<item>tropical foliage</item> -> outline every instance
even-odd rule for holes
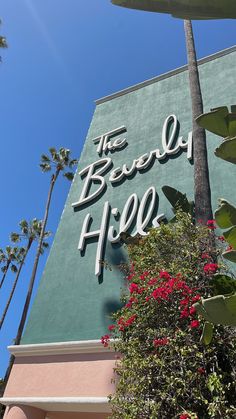
[[[30,280],[22,315],[14,344],[18,345],[20,341],[23,331],[30,303],[34,285],[39,261],[40,256],[45,246],[44,242],[45,234],[47,237],[46,227],[48,219],[52,195],[54,188],[56,182],[60,173],[62,173],[65,178],[70,181],[73,180],[74,173],[70,170],[78,163],[77,159],[71,159],[70,154],[70,150],[62,147],[58,151],[54,148],[49,149],[50,155],[43,154],[41,157],[40,167],[43,172],[48,172],[52,171],[48,193],[45,207],[45,211],[43,219],[40,225],[40,231],[38,239],[38,244],[36,252]],[[9,375],[10,369],[9,367],[7,375]],[[10,364],[13,365],[13,359]]]
[[[3,285],[7,274],[9,267],[12,272],[16,273],[18,269],[17,264],[21,262],[22,257],[24,253],[24,248],[19,248],[15,246],[13,247],[9,245],[7,246],[6,246],[5,250],[1,248],[0,251],[0,258],[1,270],[3,274],[3,275],[0,282],[0,287],[1,289]]]
[[[236,106],[232,105],[231,112],[225,106],[212,109],[210,112],[201,115],[197,118],[197,122],[200,126],[213,133],[224,138],[220,145],[215,151],[216,156],[231,163],[236,164]],[[199,304],[196,304],[197,311],[203,315],[208,320],[213,323],[227,325],[232,325],[236,326],[236,289],[226,290],[222,290],[222,295],[204,300]],[[236,207],[224,199],[220,199],[218,208],[215,212],[215,218],[218,226],[223,229],[227,229],[223,234],[222,238],[227,241],[229,245],[223,253],[224,258],[232,262],[236,263]],[[233,278],[228,278],[228,285]]]
[[[40,237],[42,226],[42,221],[40,220],[34,219],[28,223],[26,220],[22,220],[19,224],[20,228],[20,232],[15,232],[11,233],[11,241],[15,243],[19,242],[22,240],[26,241],[25,247],[19,248],[18,252],[19,256],[17,261],[19,265],[19,268],[15,270],[16,274],[14,281],[12,285],[11,290],[5,305],[2,315],[0,319],[0,330],[2,327],[4,322],[9,308],[13,297],[15,292],[16,287],[20,277],[21,271],[24,265],[29,251],[34,241],[38,241]],[[43,240],[41,254],[44,248],[48,248],[48,243]],[[44,239],[46,239],[50,236],[50,232],[44,232]]]
[[[193,418],[236,418],[235,386],[236,349],[233,330],[215,325],[214,334],[210,323],[205,323],[203,317],[198,315],[194,303],[220,292],[219,278],[215,280],[215,275],[227,275],[227,268],[221,260],[221,247],[225,247],[220,238],[218,251],[213,244],[214,222],[210,221],[207,227],[193,224],[191,216],[177,211],[175,223],[164,224],[158,229],[152,229],[139,245],[128,246],[130,265],[126,277],[126,287],[121,298],[125,306],[114,315],[115,323],[110,326],[107,335],[102,337],[102,343],[106,346],[111,338],[116,338],[113,344],[121,356],[116,365],[116,393],[111,398],[112,418],[152,418],[178,418],[182,419]]]

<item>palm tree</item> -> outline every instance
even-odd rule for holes
[[[211,194],[209,177],[205,130],[197,125],[195,119],[203,113],[203,105],[199,77],[194,40],[191,21],[189,20],[184,21],[188,61],[190,91],[192,106],[193,136],[193,141],[194,145],[193,149],[194,167],[194,188],[195,216],[196,222],[200,222],[206,224],[208,220],[212,218]],[[188,1],[185,6],[181,1],[178,6],[178,1],[173,3],[165,0],[160,1],[146,0],[139,0],[138,2],[133,0],[112,0],[112,3],[121,6],[142,10],[155,12],[170,13],[174,14],[180,9],[183,14],[197,14],[195,18],[199,18],[199,10],[203,11],[203,6],[199,7],[196,6],[192,8]],[[208,10],[208,14],[212,10]]]
[[[42,226],[36,253],[33,267],[25,303],[22,314],[16,337],[14,343],[15,345],[19,345],[23,331],[30,303],[35,280],[40,255],[42,251],[43,241],[44,236],[48,218],[52,194],[55,184],[60,172],[63,172],[63,176],[70,181],[73,180],[74,174],[70,171],[64,171],[71,168],[78,163],[78,159],[70,159],[70,149],[60,148],[58,152],[55,148],[49,148],[50,156],[44,155],[44,153],[41,157],[41,161],[40,165],[42,172],[48,172],[54,169],[54,171],[51,177],[49,189],[46,203],[44,217],[42,222]],[[11,355],[9,363],[4,379],[4,385],[1,391],[3,391],[5,387],[9,377],[14,361],[14,357],[15,356]]]
[[[1,268],[2,273],[3,271],[3,275],[0,282],[0,289],[1,289],[5,280],[7,273],[9,269],[10,268],[12,272],[16,273],[17,272],[17,268],[16,263],[18,263],[22,250],[17,247],[7,246],[6,247],[5,251],[2,249],[0,249],[0,263],[4,265]]]
[[[12,299],[19,279],[21,271],[28,253],[32,245],[33,241],[39,240],[42,226],[42,221],[40,220],[34,219],[30,222],[25,221],[27,220],[22,220],[19,224],[22,233],[15,233],[15,232],[11,234],[11,239],[14,243],[18,242],[23,239],[27,241],[25,248],[20,248],[19,253],[18,259],[19,267],[18,272],[16,268],[17,273],[14,282],[12,286],[11,291],[4,309],[2,316],[0,320],[0,331],[2,327]],[[44,241],[42,243],[42,249],[48,247],[48,243]],[[44,232],[44,239],[50,236],[50,232]]]
[[[188,60],[189,78],[190,90],[192,109],[193,137],[194,177],[194,189],[195,211],[195,216],[196,222],[201,222],[206,224],[208,220],[212,219],[211,193],[209,176],[206,141],[206,131],[196,123],[196,118],[203,113],[203,103],[200,84],[194,39],[191,20],[185,20],[184,22],[186,42]]]
[[[66,170],[73,168],[73,166],[77,164],[78,160],[70,158],[70,149],[60,148],[58,152],[55,148],[49,148],[50,156],[44,155],[44,153],[41,157],[41,161],[40,165],[42,172],[48,172],[52,170],[54,171],[51,177],[49,189],[46,203],[44,216],[43,220],[35,258],[31,276],[27,294],[24,307],[17,334],[15,341],[15,345],[19,345],[23,331],[29,307],[30,303],[37,270],[40,255],[42,252],[43,244],[43,240],[47,223],[49,212],[52,194],[56,181],[60,173],[63,172],[63,176],[70,181],[73,180],[74,175],[73,172]]]

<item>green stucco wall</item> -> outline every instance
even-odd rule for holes
[[[143,173],[137,172],[133,178],[125,180],[121,185],[114,187],[108,181],[106,192],[90,205],[76,212],[70,204],[78,200],[84,183],[77,172],[71,188],[37,294],[22,341],[23,344],[36,343],[96,339],[106,332],[110,320],[109,315],[119,304],[120,289],[123,284],[122,275],[116,267],[124,258],[124,249],[119,245],[113,246],[107,242],[105,260],[113,265],[113,270],[105,269],[100,280],[94,275],[95,254],[98,242],[88,243],[84,256],[79,255],[78,245],[81,229],[85,217],[88,212],[93,216],[92,230],[99,228],[104,202],[109,201],[112,207],[118,207],[121,211],[127,199],[135,191],[140,199],[150,186],[155,186],[159,199],[158,213],[165,213],[168,218],[171,214],[170,205],[161,191],[162,185],[170,185],[186,193],[189,198],[193,198],[193,167],[186,157],[186,151],[161,162],[156,160],[150,170]],[[176,114],[180,124],[180,135],[187,139],[188,132],[191,131],[191,111],[187,70],[176,74],[99,104],[96,108],[79,164],[79,171],[99,158],[95,146],[91,140],[99,135],[123,125],[127,128],[126,136],[128,145],[125,149],[111,153],[114,168],[125,163],[129,166],[134,158],[161,146],[161,134],[164,121],[169,114]],[[200,65],[200,72],[205,110],[218,106],[235,104],[236,100],[235,96],[236,64],[236,51],[231,52]],[[213,135],[208,134],[208,146],[213,208],[217,207],[217,200],[220,196],[234,201],[234,180],[236,173],[235,166],[216,158],[213,152],[220,139]],[[115,225],[114,216],[110,217],[110,225]],[[109,178],[109,172],[104,178]]]

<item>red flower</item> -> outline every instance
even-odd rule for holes
[[[205,253],[204,252],[201,256],[202,259],[210,259],[211,258],[209,254]]]
[[[219,241],[224,242],[225,240],[224,236],[219,236],[217,237]]]
[[[131,325],[135,320],[137,316],[138,315],[134,314],[131,316],[126,320],[125,321],[124,317],[120,317],[120,318],[117,323],[118,323],[119,327],[119,331],[124,331],[125,327],[127,327]]]
[[[135,293],[133,292],[138,292],[139,290],[139,288],[137,284],[133,283],[131,283],[129,287],[130,294]]]
[[[226,250],[226,251],[230,251],[234,249],[233,248],[231,245],[227,247]]]
[[[155,285],[157,283],[157,279],[156,278],[152,278],[152,279],[148,281],[148,285]]]
[[[189,315],[194,315],[196,312],[196,308],[192,306],[193,307],[190,307],[189,313],[191,314]]]
[[[198,328],[200,326],[200,322],[197,320],[192,320],[190,324],[190,326],[193,330],[193,328]]]
[[[180,305],[188,305],[189,303],[189,298],[186,298],[180,301]]]
[[[114,330],[116,326],[114,325],[109,325],[108,328],[109,331],[113,331]]]
[[[184,310],[181,311],[180,316],[182,318],[188,318],[189,316],[189,312],[188,307],[185,307]]]
[[[160,278],[169,280],[171,277],[169,273],[165,271],[161,271],[159,274],[159,276]]]
[[[207,227],[212,230],[216,229],[215,222],[215,220],[208,220],[207,223]]]
[[[201,375],[205,374],[206,372],[206,371],[203,367],[199,367],[197,370],[197,372]]]
[[[164,337],[165,338],[155,339],[154,338],[153,343],[155,347],[160,346],[164,346],[168,344],[169,342],[168,338]]]
[[[135,299],[137,298],[131,297],[128,302],[125,306],[125,307],[129,308],[133,305],[132,304],[137,302],[139,300]]]
[[[130,326],[135,320],[137,316],[136,314],[132,315],[131,317],[126,320],[125,325],[126,326]]]
[[[150,274],[146,271],[141,275],[140,276],[139,278],[142,280],[144,280],[146,277],[147,276]]]
[[[205,265],[204,268],[204,272],[207,274],[214,274],[217,270],[219,268],[218,264],[214,263],[209,263]]]
[[[202,297],[198,294],[192,298],[192,303],[199,301],[201,298]]]
[[[106,346],[107,348],[108,344],[109,340],[110,342],[110,336],[111,335],[107,334],[101,337],[101,342],[105,348]]]
[[[129,281],[133,280],[131,279],[136,275],[132,273],[131,274],[127,276],[127,280]]]
[[[187,413],[183,413],[185,414],[181,414],[179,418],[180,419],[188,419],[192,417]]]
[[[152,295],[154,299],[158,300],[159,299],[167,300],[169,295],[169,294],[173,291],[167,288],[167,287],[161,286],[159,287],[153,291]]]

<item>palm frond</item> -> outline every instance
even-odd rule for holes
[[[78,164],[78,159],[72,159],[74,160],[70,160],[69,165],[70,168],[74,168],[72,167]]]
[[[74,173],[70,172],[65,172],[67,173],[63,173],[63,175],[67,180],[72,181],[74,177]]]
[[[14,232],[12,234],[11,232],[10,239],[11,241],[15,243],[19,242],[21,239],[19,234]]]
[[[39,165],[41,169],[43,172],[47,172],[51,170],[51,165],[47,163],[40,163],[40,165]]]

